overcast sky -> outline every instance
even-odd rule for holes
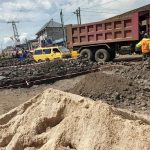
[[[76,24],[77,22],[76,16],[72,13],[79,7],[81,7],[81,11],[82,23],[86,23],[89,22],[102,20],[115,15],[140,7],[145,5],[150,4],[150,0],[0,0],[0,49],[3,48],[8,45],[12,45],[12,41],[10,39],[11,36],[13,36],[12,28],[11,24],[8,24],[5,22],[15,20],[21,21],[20,22],[17,26],[21,41],[22,41],[26,38],[28,39],[32,39],[36,37],[35,35],[38,30],[47,22],[53,18],[55,22],[56,21],[60,22],[60,10],[63,9],[64,16],[64,20],[65,24]]]

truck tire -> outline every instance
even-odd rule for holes
[[[103,49],[100,49],[96,51],[95,56],[95,60],[98,62],[106,62],[110,60],[110,54],[107,50]]]
[[[82,51],[81,49],[80,55],[83,60],[92,60],[92,55],[93,55],[90,49],[83,49]]]

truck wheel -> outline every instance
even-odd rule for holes
[[[110,53],[106,50],[104,49],[100,49],[96,51],[95,56],[95,60],[98,62],[105,62],[109,61],[110,57]]]
[[[80,55],[83,60],[91,60],[92,59],[92,55],[93,55],[90,49],[83,49],[82,51],[81,49]]]

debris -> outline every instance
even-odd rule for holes
[[[148,104],[149,103],[150,103],[150,90],[149,86],[150,80],[149,71],[147,70],[138,70],[139,66],[141,68],[142,63],[137,64],[133,65],[119,67],[119,70],[117,65],[113,65],[113,69],[112,66],[111,65],[107,65],[107,70],[105,66],[101,66],[101,71],[94,73],[89,74],[84,77],[80,82],[80,83],[76,84],[69,92],[87,97],[91,98],[97,101],[97,100],[101,100],[107,103],[116,107],[123,108],[136,111],[141,112],[143,111],[142,107],[144,106],[148,112],[149,115],[150,113],[150,108]],[[111,71],[113,70],[114,74],[108,74],[107,72]],[[138,75],[139,76],[140,74],[141,78],[141,79],[136,78],[132,79]],[[103,71],[103,67],[105,68],[105,71]]]

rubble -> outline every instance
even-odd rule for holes
[[[0,68],[0,76],[4,76],[5,78],[0,80],[0,87],[23,83],[28,82],[32,82],[36,80],[42,80],[42,79],[55,77],[68,75],[70,74],[74,74],[90,70],[97,68],[98,64],[94,62],[87,61],[83,61],[79,59],[75,60],[72,59],[68,60],[57,60],[49,62],[46,62],[34,65],[29,65],[21,66],[6,68]]]
[[[75,87],[68,91],[73,93],[91,98],[95,100],[102,100],[107,103],[116,107],[123,108],[140,112],[144,110],[147,111],[146,113],[150,114],[150,109],[149,105],[150,101],[150,90],[149,92],[150,86],[150,79],[149,72],[150,70],[144,69],[142,67],[142,63],[137,64],[128,66],[125,65],[121,66],[117,66],[117,65],[112,67],[111,65],[101,67],[101,71],[96,73],[92,73],[85,76],[86,77],[79,82]],[[139,78],[140,75],[140,80]]]
[[[0,59],[0,67],[4,67],[17,66],[29,64],[33,63],[34,61],[32,57],[28,58],[24,59],[26,60],[20,61],[16,58],[6,58]]]

